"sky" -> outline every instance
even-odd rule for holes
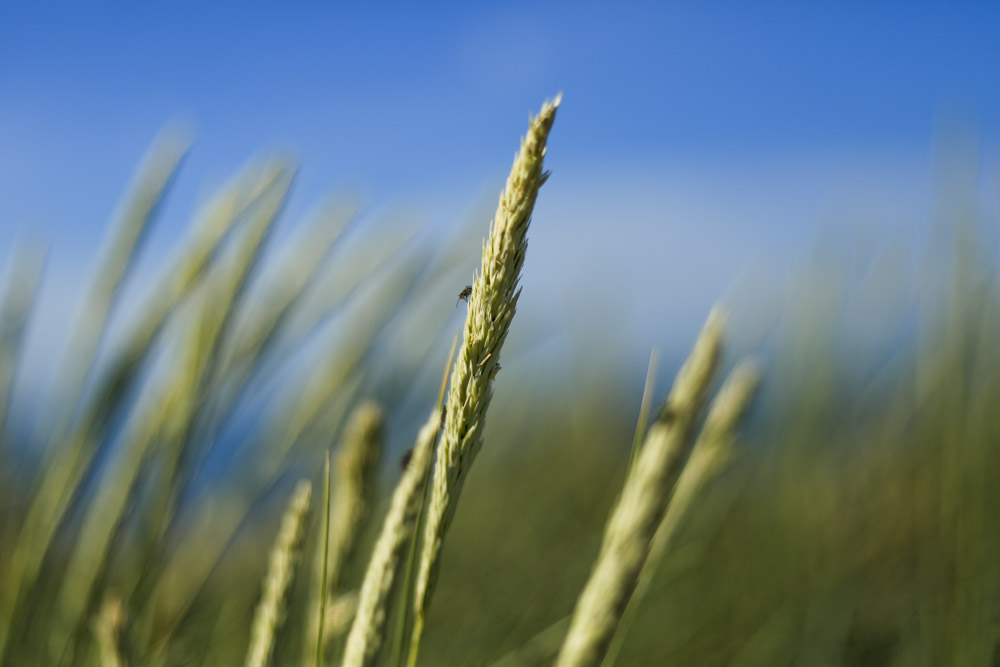
[[[642,3],[366,3],[363,8],[344,8],[335,3],[23,3],[0,2],[0,257],[13,252],[19,238],[43,239],[50,246],[43,321],[68,323],[70,306],[133,169],[161,127],[178,120],[192,128],[196,141],[146,254],[156,259],[178,239],[193,206],[252,155],[273,150],[296,157],[302,169],[289,213],[293,218],[332,189],[358,189],[373,206],[401,201],[443,229],[500,189],[529,115],[556,92],[564,95],[546,161],[553,175],[540,196],[531,233],[521,308],[535,318],[556,312],[564,324],[587,326],[594,337],[618,337],[643,360],[652,344],[670,349],[688,342],[714,301],[739,298],[751,310],[806,262],[821,230],[881,238],[924,230],[934,210],[936,156],[952,128],[972,131],[982,151],[983,172],[996,188],[1000,101],[1000,3]]]

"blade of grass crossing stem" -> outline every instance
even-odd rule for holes
[[[375,403],[367,399],[354,408],[341,436],[341,444],[334,462],[333,497],[331,501],[331,519],[327,576],[328,591],[338,599],[344,595],[345,578],[353,561],[359,539],[371,515],[371,508],[375,487],[375,477],[385,441],[385,412]],[[324,651],[335,655],[340,652],[343,633],[331,633]],[[319,635],[319,616],[315,615],[304,624],[309,638]],[[314,557],[313,567],[315,579],[320,577],[322,551],[317,549]]]
[[[651,409],[653,394],[655,390],[655,378],[659,360],[659,351],[654,347],[651,351],[637,423],[629,459],[628,470],[632,468],[645,437]]]

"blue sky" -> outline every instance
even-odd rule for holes
[[[260,149],[294,154],[303,166],[292,215],[332,188],[360,188],[375,202],[408,201],[434,222],[453,223],[487,192],[498,192],[529,113],[559,90],[566,95],[550,144],[549,166],[554,174],[539,202],[526,274],[524,308],[543,317],[555,295],[567,311],[583,300],[617,311],[619,319],[595,318],[613,336],[625,327],[641,358],[650,345],[687,341],[713,301],[746,291],[744,277],[778,273],[806,260],[818,226],[920,229],[933,210],[933,157],[950,123],[977,128],[988,166],[995,163],[1000,117],[1000,4],[821,3],[691,3],[368,4],[365,9],[344,9],[333,4],[84,3],[47,5],[6,1],[0,4],[0,253],[9,253],[18,237],[44,238],[51,244],[48,292],[52,319],[64,312],[136,163],[158,130],[171,119],[182,117],[195,129],[196,144],[149,250],[153,257],[177,238],[195,201]]]

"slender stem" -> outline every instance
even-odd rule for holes
[[[315,667],[322,667],[324,662],[323,654],[325,615],[327,603],[327,586],[329,551],[330,514],[331,510],[331,474],[330,453],[328,449],[325,456],[324,481],[323,550],[321,584],[318,615],[319,623],[316,646],[315,659]]]
[[[655,385],[656,372],[659,364],[659,352],[655,347],[651,350],[640,409],[628,464],[628,471],[632,468],[645,437],[649,419]]]

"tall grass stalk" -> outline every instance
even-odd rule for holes
[[[159,280],[155,282],[138,313],[127,336],[114,350],[106,370],[97,381],[90,400],[76,424],[73,439],[88,437],[95,440],[102,435],[109,421],[124,402],[123,398],[141,375],[141,371],[155,349],[155,343],[174,314],[203,284],[221,251],[220,246],[233,230],[245,221],[247,212],[255,208],[288,177],[288,167],[276,161],[248,166],[206,203],[197,215],[187,240]]]
[[[289,167],[251,211],[242,233],[235,240],[235,248],[228,262],[220,262],[214,267],[203,287],[205,304],[202,314],[202,334],[196,342],[199,355],[192,393],[195,409],[171,425],[176,435],[165,449],[165,460],[160,466],[164,474],[160,498],[151,508],[150,517],[151,525],[158,526],[158,536],[161,540],[172,518],[178,498],[193,477],[202,459],[214,442],[203,443],[193,436],[201,409],[210,402],[208,391],[217,368],[225,340],[231,326],[237,306],[241,301],[248,281],[258,263],[261,253],[287,199],[295,174]]]
[[[577,603],[571,624],[556,663],[557,667],[595,667],[602,660],[636,584],[641,569],[646,560],[651,543],[683,465],[688,441],[715,373],[720,354],[722,317],[718,311],[713,311],[701,333],[689,358],[679,372],[664,407],[649,430],[634,467],[629,470],[621,495],[608,521],[598,559]]]
[[[148,299],[136,326],[111,360],[110,367],[97,382],[88,405],[77,420],[65,444],[58,443],[58,456],[52,455],[44,467],[41,480],[33,495],[3,576],[3,584],[0,588],[0,656],[3,656],[20,601],[33,587],[43,560],[55,533],[80,485],[92,464],[109,419],[124,404],[123,397],[153,347],[153,342],[176,307],[199,282],[218,243],[240,215],[270,189],[283,172],[281,168],[273,167],[241,176],[208,204],[196,227],[196,236]]]
[[[342,448],[337,457],[336,466],[336,481],[332,506],[329,575],[329,584],[332,589],[340,589],[347,568],[354,553],[359,535],[370,512],[374,494],[375,476],[384,446],[385,436],[385,414],[379,406],[372,402],[364,402],[354,410],[345,429]]]
[[[374,665],[383,644],[391,599],[399,572],[416,529],[424,482],[430,466],[441,418],[440,409],[435,409],[420,431],[405,471],[393,494],[389,510],[371,556],[363,582],[356,614],[348,636],[343,662],[344,667],[357,667]]]
[[[111,467],[104,471],[94,498],[88,505],[77,541],[67,565],[58,597],[58,611],[48,641],[58,655],[64,655],[64,644],[77,629],[86,612],[101,571],[107,565],[110,546],[135,499],[143,463],[148,463],[155,453],[156,446],[169,447],[194,412],[197,386],[203,359],[208,304],[201,299],[185,323],[185,327],[175,346],[176,363],[173,369],[137,409],[124,434],[122,448]]]
[[[281,447],[272,447],[273,453],[278,454],[299,441],[324,413],[330,402],[358,370],[381,330],[399,309],[420,271],[420,262],[409,258],[402,260],[383,275],[377,278],[378,283],[373,292],[354,304],[354,310],[344,316],[352,322],[340,333],[340,341],[331,341],[327,346],[327,351],[307,372],[298,389],[280,408],[284,412],[275,419],[268,441],[281,443]]]
[[[755,394],[760,381],[760,372],[753,362],[744,361],[732,371],[713,400],[703,427],[681,472],[662,520],[654,535],[649,551],[606,656],[601,664],[605,667],[611,667],[615,664],[631,625],[663,559],[673,550],[677,533],[684,519],[690,514],[701,491],[734,457],[733,447],[737,429]]]
[[[141,165],[125,200],[121,205],[104,251],[96,264],[96,273],[81,300],[59,376],[60,415],[50,435],[50,446],[64,440],[83,391],[86,378],[93,370],[98,348],[108,326],[112,310],[154,217],[188,150],[189,141],[175,132],[168,132],[157,141]]]
[[[290,244],[273,276],[269,277],[265,289],[257,297],[243,321],[220,351],[221,360],[209,394],[214,398],[212,408],[217,422],[225,419],[243,394],[249,380],[268,358],[289,319],[299,305],[342,236],[342,232],[354,218],[354,208],[344,211],[329,204],[316,213],[311,225],[295,242]],[[215,432],[210,432],[206,437],[213,438]]]
[[[417,273],[415,262],[404,262],[379,280],[373,292],[355,304],[357,310],[346,315],[348,320],[339,340],[331,342],[325,355],[308,369],[304,378],[297,382],[300,388],[278,407],[279,414],[271,418],[256,442],[250,444],[253,455],[234,474],[240,478],[241,490],[231,493],[227,505],[202,507],[184,528],[183,537],[157,577],[149,599],[168,600],[159,612],[171,620],[155,643],[162,647],[183,618],[250,512],[255,499],[279,480],[290,455],[319,417],[330,423],[326,433],[333,432],[347,411],[360,384],[362,363],[382,328],[399,306]]]
[[[547,178],[543,165],[547,140],[560,101],[558,97],[550,103],[544,104],[538,116],[531,120],[529,130],[522,143],[490,227],[490,235],[484,244],[481,268],[473,282],[461,347],[453,370],[445,415],[445,425],[435,461],[431,498],[425,526],[420,565],[415,585],[413,633],[408,660],[409,666],[415,665],[438,564],[442,542],[455,510],[465,476],[480,447],[485,416],[492,394],[492,385],[498,366],[500,352],[509,330],[520,292],[518,285],[527,247],[527,232],[538,191]]]
[[[305,531],[306,519],[310,503],[311,485],[307,480],[301,480],[296,487],[283,518],[280,531],[270,556],[269,565],[263,586],[262,596],[255,613],[248,651],[245,662],[246,667],[265,667],[270,661],[276,634],[280,629],[285,617],[286,594],[291,585],[299,555],[300,544]]]
[[[241,528],[251,519],[255,501],[280,479],[286,459],[282,455],[266,462],[265,468],[245,472],[248,489],[240,488],[222,490],[205,504],[185,528],[184,536],[157,576],[150,599],[157,601],[160,615],[169,619],[161,634],[154,641],[157,651],[165,650],[170,637],[191,610],[212,575],[224,560],[225,555],[236,539]],[[344,386],[344,394],[331,402],[329,410],[342,418],[347,412],[349,404],[359,385],[355,379]]]
[[[194,305],[201,310],[196,317],[200,333],[192,344],[196,359],[191,387],[183,410],[172,416],[159,448],[153,485],[144,506],[144,520],[149,536],[138,579],[130,589],[132,604],[142,611],[138,624],[147,632],[154,624],[152,607],[146,604],[169,553],[166,546],[179,531],[178,503],[197,473],[200,463],[214,442],[203,442],[196,437],[196,429],[208,401],[207,392],[219,359],[219,353],[237,306],[244,294],[245,286],[257,263],[263,248],[286,200],[294,177],[294,170],[287,167],[273,185],[247,213],[247,220],[233,240],[231,252],[212,265],[204,282],[199,286]],[[172,632],[173,624],[163,626],[164,633]]]
[[[372,402],[365,402],[355,408],[348,422],[336,463],[336,473],[328,527],[329,535],[326,545],[317,541],[314,566],[316,579],[324,578],[326,582],[323,590],[313,587],[313,599],[340,594],[345,573],[355,550],[358,538],[369,515],[374,491],[375,474],[381,457],[385,437],[385,415],[379,406]],[[312,613],[307,624],[306,647],[313,647],[322,631],[322,620],[318,613]],[[315,610],[319,607],[311,602],[308,608]]]

